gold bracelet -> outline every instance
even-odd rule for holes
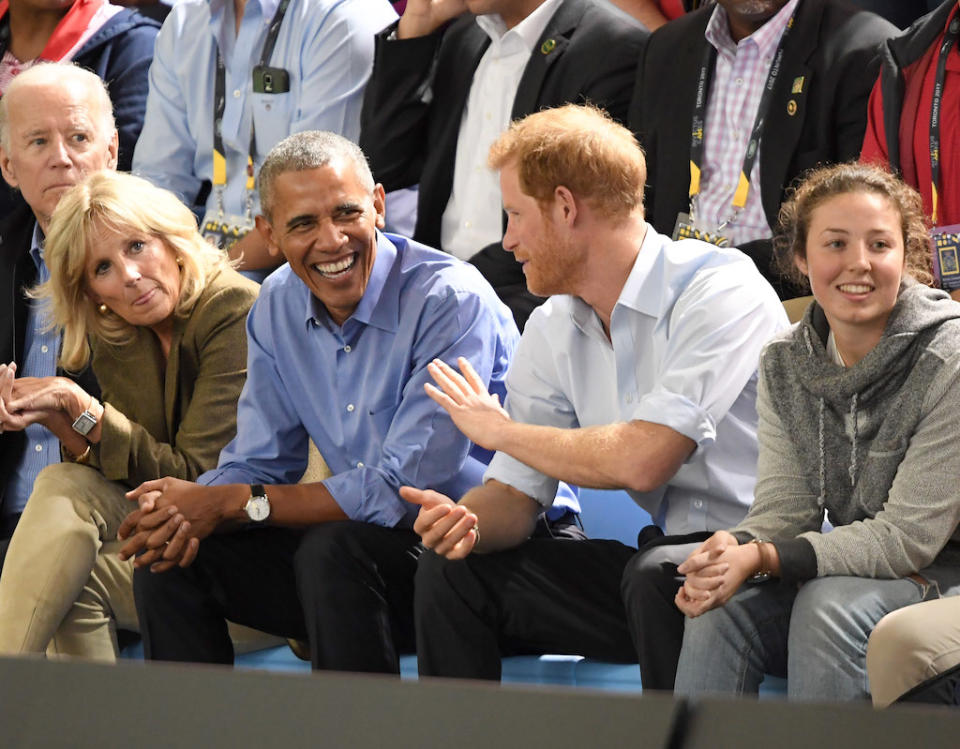
[[[70,451],[65,449],[65,451],[72,462],[81,465],[88,465],[90,461],[92,446],[89,442],[86,448],[80,455],[73,455]]]

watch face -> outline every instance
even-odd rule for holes
[[[266,496],[254,496],[249,499],[245,509],[250,519],[255,522],[262,522],[270,515],[270,507],[269,502]]]
[[[85,411],[73,422],[72,427],[75,431],[84,436],[90,432],[97,423],[96,419],[89,411]]]

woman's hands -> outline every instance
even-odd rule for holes
[[[40,423],[54,433],[71,453],[78,455],[85,450],[88,442],[99,441],[99,424],[84,438],[72,429],[72,425],[78,416],[90,407],[94,399],[76,383],[65,377],[16,377],[16,363],[0,364],[0,431],[21,431],[31,424]]]
[[[687,577],[675,596],[675,604],[687,616],[696,617],[715,607],[723,605],[740,587],[750,577],[759,571],[762,563],[759,546],[755,544],[740,545],[735,537],[727,531],[718,531],[693,552],[688,557],[678,568],[678,572]]]

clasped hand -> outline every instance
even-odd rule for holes
[[[127,541],[118,553],[123,560],[134,557],[135,567],[149,567],[152,572],[163,572],[175,566],[187,567],[195,560],[200,541],[214,531],[222,518],[217,500],[217,487],[206,487],[184,480],[167,477],[143,483],[126,494],[127,498],[138,503],[138,509],[128,514],[118,529],[118,539]]]
[[[752,573],[749,556],[733,535],[726,531],[718,531],[692,552],[678,568],[678,572],[687,577],[675,596],[675,604],[686,616],[695,617],[724,604],[740,587]]]
[[[52,419],[59,418],[67,421],[69,409],[68,402],[71,398],[79,403],[89,402],[89,396],[75,383],[67,378],[55,376],[38,378],[34,377],[24,377],[16,378],[16,363],[0,364],[0,430],[5,431],[21,431],[31,424],[40,423],[50,427]]]
[[[497,395],[489,393],[484,382],[465,358],[461,357],[457,360],[461,374],[437,358],[428,365],[428,371],[439,388],[428,383],[424,386],[426,394],[447,411],[457,428],[473,442],[488,450],[498,450],[497,439],[500,429],[509,424],[511,420],[505,409],[501,406]]]
[[[420,536],[424,545],[436,553],[449,559],[462,559],[472,552],[478,540],[477,517],[464,506],[456,504],[448,497],[436,491],[405,486],[400,488],[400,495],[405,500],[421,507],[413,528]]]

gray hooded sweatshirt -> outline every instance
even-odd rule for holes
[[[758,399],[759,460],[755,501],[746,519],[733,531],[741,541],[752,536],[776,542],[784,581],[831,575],[850,575],[871,578],[899,578],[935,564],[960,565],[960,307],[944,293],[908,280],[904,285],[879,343],[856,366],[845,368],[833,362],[825,350],[829,327],[821,308],[814,302],[800,323],[767,345],[762,355]],[[825,510],[834,530],[820,533]]]

